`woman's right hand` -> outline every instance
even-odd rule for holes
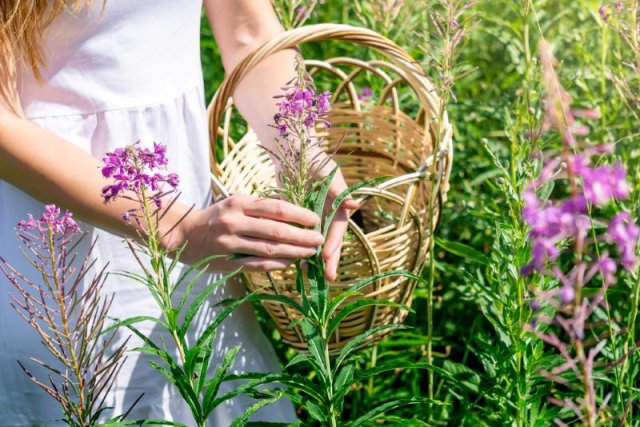
[[[315,213],[282,200],[262,198],[246,195],[236,194],[218,202],[207,208],[190,212],[176,229],[175,243],[186,242],[187,246],[182,257],[184,262],[193,263],[212,255],[229,255],[211,262],[211,268],[217,271],[232,271],[240,267],[247,271],[270,271],[283,269],[299,258],[311,257],[323,242],[323,234],[301,227],[312,227],[318,224],[320,219]],[[232,255],[245,255],[241,257]]]

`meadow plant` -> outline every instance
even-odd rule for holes
[[[191,410],[196,425],[203,426],[214,409],[227,400],[242,394],[269,398],[259,401],[247,410],[246,414],[234,421],[234,425],[244,425],[252,413],[281,397],[277,391],[271,393],[254,391],[251,385],[240,385],[233,391],[219,396],[220,385],[226,380],[227,371],[234,365],[240,346],[236,347],[225,354],[221,365],[209,376],[209,370],[213,354],[213,347],[218,325],[248,298],[225,301],[219,312],[193,342],[188,341],[187,336],[194,320],[203,309],[204,304],[212,293],[238,272],[232,272],[203,287],[197,287],[199,281],[207,270],[208,263],[218,257],[212,256],[195,263],[174,280],[174,272],[186,244],[174,251],[167,251],[161,244],[174,228],[162,233],[158,224],[174,201],[180,177],[173,173],[164,173],[167,164],[166,147],[160,144],[154,144],[153,149],[145,148],[138,143],[118,149],[104,156],[102,174],[112,182],[103,188],[102,196],[106,204],[121,197],[137,201],[137,207],[123,213],[123,220],[136,222],[140,231],[138,241],[126,240],[131,252],[139,264],[142,275],[123,271],[122,275],[146,287],[162,312],[162,317],[140,316],[119,320],[112,327],[126,327],[143,341],[144,345],[134,350],[157,357],[157,361],[150,361],[151,366],[163,374],[179,390],[180,394]],[[152,322],[166,330],[172,338],[177,351],[177,357],[167,350],[163,342],[154,342],[135,326],[138,322]],[[149,258],[147,263],[140,254]],[[177,425],[169,421],[168,425]]]
[[[420,0],[358,0],[353,2],[353,9],[356,17],[364,27],[375,29],[383,35],[393,40],[403,39],[409,37],[423,25],[423,21],[426,17],[425,11]]]
[[[626,46],[630,49],[631,57],[621,64],[623,69],[616,73],[611,72],[611,79],[626,105],[638,120],[639,119],[640,101],[640,0],[619,0],[604,4],[598,10],[603,21],[618,34]]]
[[[434,80],[435,86],[434,90],[439,100],[437,107],[432,120],[436,125],[436,137],[435,152],[440,153],[446,115],[449,103],[456,100],[452,90],[456,81],[469,74],[474,69],[464,69],[457,65],[461,47],[477,23],[475,14],[469,11],[476,2],[464,0],[437,0],[430,6],[427,2],[431,27],[427,33],[420,35],[424,43],[421,48],[425,56],[424,65],[426,72],[436,72]],[[433,363],[433,323],[434,289],[436,272],[433,254],[435,249],[435,238],[429,239],[429,259],[425,272],[428,278],[427,295],[427,342],[426,355],[428,363]],[[438,191],[433,190],[429,202],[429,219],[428,230],[435,230],[435,208],[437,201]],[[429,398],[434,399],[434,379],[433,371],[429,371],[428,392]],[[439,175],[436,169],[437,163],[433,162],[433,170],[431,174],[431,189],[437,188],[437,180]],[[433,414],[429,410],[429,418]]]
[[[11,295],[13,308],[38,334],[50,357],[46,359],[30,359],[48,372],[47,379],[37,377],[22,361],[17,361],[28,377],[59,404],[66,423],[71,426],[83,427],[97,425],[103,412],[108,409],[105,404],[106,396],[113,386],[124,359],[126,342],[112,348],[115,333],[102,334],[113,297],[103,295],[102,291],[106,275],[104,267],[90,280],[85,280],[95,265],[90,258],[92,246],[81,263],[76,263],[77,255],[74,251],[83,239],[80,228],[68,211],[64,213],[55,205],[46,205],[39,220],[30,215],[27,220],[20,221],[17,226],[17,235],[24,248],[23,253],[37,274],[38,279],[31,279],[27,272],[17,270],[0,257],[0,269],[17,290],[18,295]],[[106,422],[124,425],[125,414]]]
[[[289,386],[286,396],[306,409],[310,417],[324,425],[335,427],[347,422],[343,414],[346,397],[358,383],[388,371],[400,369],[434,369],[446,375],[443,371],[427,363],[391,363],[356,371],[357,350],[382,333],[407,327],[397,324],[381,325],[356,336],[335,355],[330,353],[330,340],[341,322],[350,314],[364,307],[376,305],[384,305],[410,311],[408,307],[388,301],[361,297],[361,290],[378,280],[393,276],[402,276],[415,280],[422,280],[409,272],[397,271],[381,274],[359,281],[342,293],[335,295],[325,277],[321,247],[315,255],[304,260],[295,261],[298,301],[283,295],[261,295],[259,299],[276,301],[285,305],[291,314],[295,312],[296,324],[300,325],[308,343],[308,354],[298,354],[289,362],[288,369],[295,365],[308,367],[311,374],[306,378],[291,373],[274,374],[272,380]],[[323,219],[315,228],[326,236],[334,216],[342,202],[356,190],[383,181],[385,176],[356,184],[345,190],[326,207],[330,184],[338,170],[337,166],[330,170],[331,158],[319,148],[323,142],[315,133],[316,126],[330,126],[327,117],[331,109],[329,92],[318,92],[299,59],[297,77],[283,88],[284,94],[276,96],[278,111],[275,115],[273,126],[278,129],[274,150],[268,150],[278,164],[280,186],[266,191],[313,211]],[[418,404],[433,403],[431,399],[416,397],[397,399],[377,405],[351,422],[351,426],[361,426],[375,419],[381,420],[388,417],[387,412],[401,406]],[[257,379],[256,375],[245,376],[235,378]]]
[[[608,220],[606,207],[616,200],[623,200],[629,197],[630,187],[626,180],[626,170],[621,164],[593,166],[595,155],[610,153],[613,147],[605,145],[581,147],[574,136],[587,133],[587,128],[577,123],[576,114],[593,118],[599,116],[596,111],[571,110],[569,97],[560,84],[554,68],[555,61],[548,45],[541,41],[540,55],[546,92],[544,129],[558,131],[564,144],[561,155],[549,154],[539,176],[526,189],[523,195],[525,202],[522,214],[531,230],[532,261],[522,269],[525,276],[534,272],[553,278],[560,286],[549,289],[532,288],[531,309],[542,312],[535,317],[531,330],[542,340],[557,349],[565,361],[549,371],[543,369],[542,374],[555,382],[568,388],[570,392],[548,398],[554,403],[574,412],[584,425],[595,426],[610,397],[606,395],[601,401],[597,402],[596,359],[607,343],[606,334],[614,329],[597,321],[596,311],[607,305],[606,295],[609,287],[615,284],[618,267],[632,272],[637,264],[635,249],[640,231],[627,212],[619,212]],[[565,185],[569,189],[554,200],[544,200],[538,197],[537,190],[554,184],[558,187]],[[602,247],[609,247],[616,252],[616,257]],[[578,398],[574,398],[576,388],[581,391]],[[566,425],[559,419],[555,419],[557,425]]]
[[[322,1],[319,0],[274,0],[273,2],[274,8],[280,20],[287,29],[301,27],[309,19],[317,5]]]

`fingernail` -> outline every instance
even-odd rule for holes
[[[321,245],[323,242],[324,244],[324,236],[320,233],[316,232],[313,241],[314,241],[316,245]]]

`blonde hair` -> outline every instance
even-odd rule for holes
[[[40,69],[46,65],[41,45],[45,30],[63,10],[68,9],[76,11],[92,2],[91,0],[0,0],[0,53],[11,58],[4,58],[12,62],[23,61],[30,66],[36,78],[41,78]]]

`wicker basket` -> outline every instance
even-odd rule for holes
[[[320,90],[329,89],[334,93],[331,129],[317,128],[329,151],[340,143],[336,158],[349,185],[379,176],[392,177],[375,188],[363,188],[354,195],[361,205],[351,216],[339,266],[337,283],[331,285],[331,293],[340,293],[357,281],[382,272],[401,270],[419,273],[425,261],[429,244],[429,200],[433,190],[438,192],[433,211],[438,222],[442,202],[446,194],[452,159],[451,128],[447,121],[440,126],[433,120],[438,103],[431,83],[407,53],[392,42],[370,30],[345,25],[321,24],[291,30],[261,47],[242,62],[226,79],[214,97],[209,108],[211,138],[212,178],[215,196],[224,196],[234,193],[248,193],[271,186],[275,181],[273,166],[267,153],[260,147],[255,133],[250,129],[234,142],[231,127],[238,123],[231,96],[239,81],[261,60],[274,52],[309,42],[333,40],[367,46],[384,55],[389,61],[366,61],[342,57],[320,60],[306,60],[307,67]],[[351,338],[379,325],[402,321],[407,312],[388,307],[368,306],[350,315],[342,321],[331,342],[331,353],[339,351]],[[294,268],[271,274],[272,282],[265,273],[248,273],[243,276],[249,289],[267,293],[277,293],[297,298]],[[363,290],[363,297],[382,299],[410,305],[415,281],[396,277],[378,281]],[[275,322],[285,342],[299,351],[306,351],[306,342],[299,327],[291,324],[297,315],[278,303],[266,302],[265,307]],[[383,88],[377,97],[364,99],[359,93],[358,81],[365,78]],[[442,131],[439,150],[434,154],[438,127]],[[431,188],[431,173],[437,174],[435,188]],[[382,336],[375,336],[365,346],[379,340]]]

